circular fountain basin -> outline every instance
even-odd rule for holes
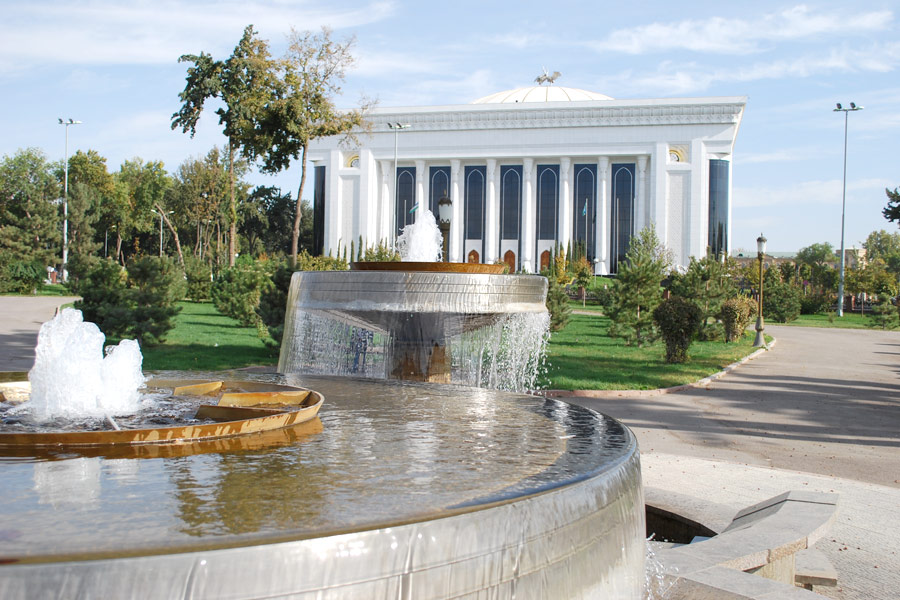
[[[544,398],[475,388],[325,377],[243,375],[247,378],[317,389],[330,400],[319,416],[321,427],[280,446],[186,456],[123,460],[112,455],[43,454],[34,457],[0,458],[0,475],[4,479],[0,527],[0,598],[24,598],[53,596],[171,598],[433,598],[640,598],[643,577],[644,515],[638,452],[633,435],[618,422],[587,409]]]
[[[32,449],[57,448],[65,450],[76,450],[83,447],[128,446],[200,443],[219,439],[262,434],[276,430],[290,428],[315,418],[323,402],[323,396],[317,392],[293,386],[247,381],[165,379],[153,378],[145,383],[145,393],[159,393],[165,390],[175,397],[205,397],[209,403],[199,404],[190,424],[165,427],[114,428],[109,430],[73,431],[11,432],[0,430],[0,454],[22,455]],[[25,382],[0,383],[0,398],[6,399],[8,395],[20,402],[26,400],[29,387]]]

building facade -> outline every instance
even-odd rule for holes
[[[413,207],[428,207],[437,216],[437,201],[445,195],[453,202],[448,255],[451,262],[507,262],[515,271],[536,272],[547,265],[555,247],[582,248],[598,274],[616,273],[632,236],[651,223],[679,264],[688,264],[690,256],[730,252],[731,206],[731,158],[746,101],[746,97],[617,100],[592,92],[550,85],[519,88],[460,105],[374,109],[369,116],[372,132],[360,135],[356,147],[345,147],[337,137],[315,141],[308,152],[314,168],[317,243],[324,253],[339,254],[353,242],[367,246],[395,240],[400,231],[421,213]]]

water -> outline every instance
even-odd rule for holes
[[[419,213],[415,222],[404,227],[397,241],[397,249],[401,256],[401,262],[440,262],[442,255],[442,243],[443,239],[433,214],[430,210],[418,208]]]
[[[252,376],[256,379],[305,386],[322,392],[327,400],[320,419],[270,447],[140,460],[88,455],[65,452],[0,459],[5,491],[0,502],[0,537],[3,541],[3,556],[21,558],[78,556],[164,547],[173,552],[181,548],[214,547],[279,535],[306,536],[447,515],[456,510],[557,488],[603,469],[615,469],[633,445],[633,437],[617,422],[582,408],[543,398],[452,386],[319,377]],[[643,528],[642,502],[631,497],[619,507],[628,513],[616,517]],[[615,552],[637,553],[630,542]]]
[[[43,324],[39,332],[35,363],[29,374],[31,385],[31,398],[21,406],[37,421],[47,421],[58,418],[104,417],[135,412],[141,404],[138,389],[145,379],[141,371],[142,358],[138,342],[124,339],[117,346],[109,348],[105,357],[103,346],[106,337],[95,324],[83,321],[82,312],[74,309],[64,309],[53,319]]]

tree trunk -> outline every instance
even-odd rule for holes
[[[180,240],[178,234],[170,220],[165,212],[159,204],[156,204],[156,208],[159,212],[168,228],[172,234],[180,264],[184,267],[184,260]]]
[[[228,266],[233,267],[235,263],[235,255],[236,217],[235,192],[234,156],[233,146],[230,139],[228,148],[229,154],[230,193],[230,204],[229,211],[230,215],[229,242],[229,251]]]
[[[306,178],[306,169],[307,163],[306,158],[308,145],[304,144],[302,148],[301,161],[301,179],[295,206],[295,215],[292,233],[291,252],[291,264],[292,268],[296,267],[298,251],[300,230],[301,218],[302,210],[301,212],[302,201]]]
[[[121,235],[117,230],[116,253],[116,260],[124,266],[124,261],[122,255],[122,239]]]

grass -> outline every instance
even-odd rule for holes
[[[175,319],[176,325],[168,334],[164,344],[142,348],[144,370],[217,370],[257,365],[273,365],[277,363],[278,350],[265,345],[257,334],[256,328],[242,326],[236,321],[217,312],[210,302],[195,303],[191,302],[180,302],[181,311]]]
[[[580,299],[576,300],[570,298],[568,302],[571,309],[574,310],[587,311],[601,313],[603,309],[596,301],[586,300],[584,306],[582,306],[582,302]]]
[[[825,314],[801,315],[797,319],[786,324],[790,326],[832,328],[861,329],[870,329],[870,320],[867,312],[865,316],[855,313],[851,313],[847,312],[843,317],[837,317],[836,314]],[[774,325],[782,325],[784,324],[771,322]],[[766,324],[771,323],[767,321]]]
[[[752,353],[753,334],[748,332],[740,342],[726,344],[722,342],[694,342],[689,349],[690,361],[683,364],[667,364],[664,360],[665,350],[662,341],[641,348],[625,346],[622,340],[610,338],[607,334],[609,323],[608,317],[588,315],[571,315],[569,323],[563,330],[552,335],[548,351],[548,365],[546,387],[550,389],[578,390],[583,389],[611,390],[616,389],[655,389],[685,384],[699,380]]]
[[[18,294],[10,293],[1,295],[26,296],[38,296],[61,297],[71,296],[73,295],[63,284],[41,284],[35,294]]]

